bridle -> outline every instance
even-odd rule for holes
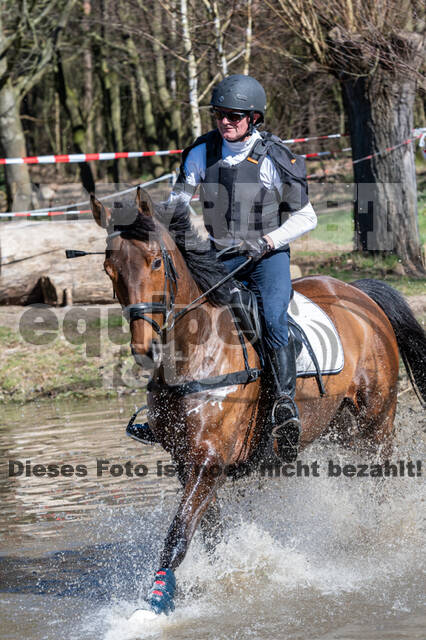
[[[183,317],[186,313],[199,307],[207,301],[206,296],[230,279],[238,272],[244,268],[252,260],[249,258],[241,265],[225,276],[208,290],[204,292],[179,311],[175,313],[175,301],[178,289],[177,281],[179,277],[172,259],[160,236],[158,240],[160,247],[165,276],[164,279],[163,298],[161,302],[140,302],[122,306],[122,311],[124,316],[129,322],[141,319],[148,322],[160,338],[163,345],[167,344],[168,333],[172,330],[179,319]],[[107,249],[109,248],[110,240],[115,237],[121,235],[122,231],[113,231],[107,234]],[[163,322],[161,326],[149,315],[160,314],[163,316]],[[225,250],[234,249],[236,247],[230,247]],[[223,251],[217,255],[223,254]]]
[[[159,240],[163,266],[165,275],[163,293],[161,302],[141,302],[135,303],[122,307],[122,311],[125,318],[130,322],[141,319],[148,322],[159,336],[163,345],[167,340],[167,335],[173,326],[174,322],[169,327],[169,321],[174,315],[175,300],[178,289],[177,281],[179,277],[172,259],[161,239]],[[163,318],[162,325],[158,324],[150,315],[156,314],[161,314]],[[121,234],[121,232],[114,232],[107,235],[107,245],[110,238]]]
[[[142,320],[148,322],[161,340],[161,348],[167,347],[168,336],[180,318],[190,311],[196,309],[207,302],[207,296],[235,276],[237,272],[245,268],[252,261],[250,257],[179,311],[175,312],[175,304],[178,288],[177,281],[179,277],[172,259],[160,235],[158,239],[165,274],[162,301],[158,302],[136,302],[122,307],[123,314],[129,321]],[[247,350],[241,328],[236,324],[238,334],[244,357],[244,369],[241,370],[200,379],[187,380],[176,384],[169,384],[160,376],[154,375],[148,382],[147,391],[165,391],[173,393],[177,397],[182,397],[186,395],[229,386],[249,384],[257,380],[262,372],[262,368],[251,367],[248,361]],[[112,225],[107,229],[106,250],[112,250],[111,240],[123,233],[126,229],[116,230]],[[66,254],[68,258],[72,258],[99,252],[90,252],[71,250],[67,250]],[[216,258],[230,250],[234,251],[237,247],[232,246],[224,249],[217,254]],[[162,315],[163,321],[161,325],[150,316],[157,314]],[[161,370],[157,361],[157,371]],[[264,367],[262,358],[261,367]],[[137,354],[133,353],[136,359]]]
[[[160,247],[165,276],[162,302],[136,302],[122,307],[122,313],[129,322],[141,319],[148,322],[160,337],[163,345],[167,342],[167,335],[174,327],[177,321],[190,311],[195,309],[207,302],[207,296],[221,286],[249,264],[250,258],[221,279],[210,288],[193,300],[180,311],[175,312],[175,301],[178,289],[177,281],[179,277],[172,259],[160,236],[158,240]],[[125,230],[115,230],[113,226],[107,227],[106,250],[113,250],[111,246],[111,240],[121,235]],[[92,252],[66,249],[66,258],[75,258],[93,254],[101,254],[105,256],[105,252]],[[228,251],[234,251],[239,246],[230,246],[217,253],[217,258]],[[161,326],[149,315],[161,314],[163,318]]]

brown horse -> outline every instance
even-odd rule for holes
[[[183,496],[167,535],[149,601],[152,611],[167,613],[172,610],[175,584],[174,571],[182,561],[198,524],[214,538],[220,528],[216,492],[229,474],[252,467],[261,460],[268,440],[265,427],[271,405],[260,379],[231,384],[230,373],[246,371],[243,352],[230,308],[218,305],[219,298],[202,298],[202,290],[221,277],[213,260],[193,251],[179,251],[169,231],[154,217],[153,205],[148,195],[138,190],[135,204],[116,204],[108,210],[92,195],[92,208],[94,219],[108,230],[105,269],[112,281],[118,299],[130,320],[132,352],[140,365],[149,354],[156,364],[148,390],[148,422],[158,440],[171,455],[183,486]],[[315,378],[298,379],[296,399],[300,412],[303,432],[301,443],[304,448],[332,427],[343,441],[351,445],[355,434],[361,441],[383,447],[388,445],[392,432],[397,400],[397,382],[400,352],[419,398],[426,399],[426,343],[425,334],[402,297],[387,284],[367,279],[350,286],[330,277],[305,277],[294,281],[294,289],[316,302],[332,319],[340,335],[345,355],[345,366],[339,374],[325,377],[326,396],[320,398]],[[252,345],[246,341],[248,365],[254,372],[260,368],[259,357]],[[127,226],[119,216],[128,213]],[[201,304],[189,304],[201,296]]]

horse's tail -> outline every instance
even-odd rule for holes
[[[426,335],[423,329],[416,319],[405,299],[400,293],[384,282],[372,279],[363,279],[350,283],[365,293],[379,305],[389,319],[395,334],[400,353],[412,385],[422,405],[426,404]]]

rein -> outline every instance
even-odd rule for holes
[[[150,323],[156,333],[162,337],[164,332],[166,334],[174,328],[178,320],[188,312],[196,309],[206,302],[206,297],[233,277],[237,273],[245,267],[251,262],[252,258],[248,258],[244,263],[225,276],[209,289],[201,294],[177,313],[174,312],[174,303],[178,288],[177,283],[178,275],[172,259],[160,239],[159,241],[160,245],[165,274],[165,279],[163,297],[163,302],[155,302],[151,303],[143,302],[131,304],[123,308],[123,315],[129,320],[143,319]],[[162,326],[146,315],[147,313],[152,314],[163,314],[163,322]],[[107,244],[110,237],[115,237],[122,232],[115,232],[107,235]],[[168,288],[170,291],[169,301],[167,301],[167,292]],[[173,316],[170,325],[168,319]],[[225,251],[221,251],[218,255],[222,255]],[[235,249],[235,247],[230,247],[227,250]]]
[[[192,301],[178,313],[174,313],[174,304],[178,288],[177,281],[179,277],[172,259],[160,238],[159,241],[165,273],[163,296],[163,302],[141,302],[128,305],[123,308],[123,315],[130,321],[140,319],[148,322],[160,337],[163,345],[167,343],[168,334],[175,326],[178,320],[182,318],[186,313],[199,307],[206,302],[206,296],[231,279],[253,259],[249,257],[244,263],[225,276],[209,289]],[[148,382],[147,391],[155,391],[168,390],[180,397],[189,394],[216,388],[250,383],[258,379],[263,369],[253,368],[249,366],[244,338],[238,324],[236,323],[238,333],[243,352],[245,368],[244,370],[198,380],[190,380],[180,384],[172,385],[152,379]],[[160,313],[163,317],[162,327],[148,315]],[[122,233],[115,231],[107,235],[107,246],[110,239]],[[234,247],[230,247],[226,250],[236,249]],[[172,322],[168,322],[172,316]],[[219,255],[225,252],[221,251]]]
[[[235,269],[205,292],[203,293],[186,306],[186,307],[175,315],[170,329],[173,328],[177,321],[178,320],[189,311],[195,309],[204,304],[205,301],[192,308],[192,306],[196,303],[203,298],[215,290],[230,279],[237,273],[241,270],[251,262],[252,258],[248,258],[244,263]]]

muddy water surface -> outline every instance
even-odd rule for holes
[[[112,402],[100,401],[37,405],[3,410],[0,432],[0,551],[0,615],[2,640],[96,639],[117,640],[148,638],[276,639],[379,640],[425,637],[424,588],[424,534],[422,530],[424,482],[416,467],[413,477],[400,476],[384,479],[328,476],[329,459],[336,465],[373,463],[325,443],[313,445],[300,458],[311,473],[290,478],[255,478],[224,488],[222,495],[226,534],[213,563],[209,562],[198,536],[177,575],[179,590],[176,613],[139,628],[130,625],[126,619],[136,606],[143,606],[143,596],[150,585],[165,534],[176,506],[178,486],[175,477],[165,477],[166,454],[159,448],[142,446],[123,435],[125,422],[134,408],[133,398]],[[419,404],[407,393],[398,412],[394,461],[420,461],[425,456],[422,435],[424,420]],[[319,472],[312,476],[314,461]]]

